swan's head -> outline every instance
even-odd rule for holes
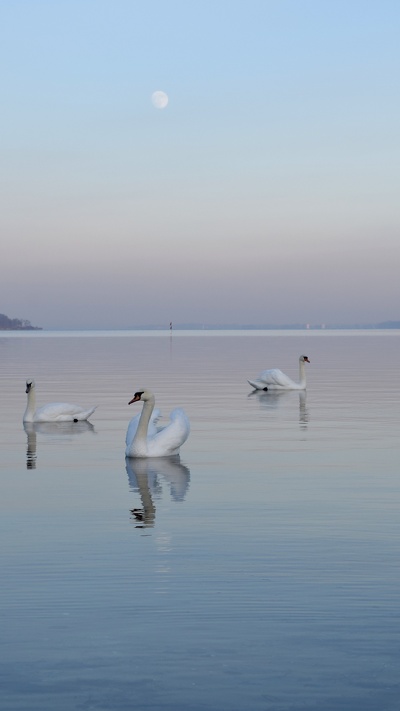
[[[27,379],[26,384],[26,394],[30,394],[29,393],[35,386],[35,382],[33,378],[29,379]]]
[[[310,363],[310,362],[309,358],[305,355],[301,355],[299,359],[301,362],[305,362]]]
[[[134,397],[130,400],[128,404],[131,404],[138,401],[147,401],[153,399],[154,401],[154,396],[152,392],[148,390],[144,389],[139,391],[135,392]]]

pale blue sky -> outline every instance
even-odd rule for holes
[[[2,103],[0,141],[1,217],[0,312],[49,328],[128,328],[134,325],[190,322],[274,324],[299,322],[352,323],[399,319],[399,151],[400,2],[392,0],[227,0],[145,0],[1,0],[0,5],[0,54]],[[167,109],[154,109],[150,94],[159,89],[170,96]]]

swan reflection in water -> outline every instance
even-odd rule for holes
[[[283,391],[269,391],[253,390],[247,397],[256,397],[259,401],[260,405],[262,409],[271,410],[277,409],[285,402],[285,398],[298,397],[299,399],[299,423],[301,427],[305,429],[308,425],[309,419],[309,413],[307,407],[307,395],[306,391]]]
[[[153,527],[155,522],[156,510],[154,499],[160,498],[162,494],[162,479],[168,483],[171,497],[176,502],[183,501],[188,490],[190,478],[190,469],[180,462],[180,457],[178,455],[171,457],[145,458],[126,458],[126,469],[131,490],[140,494],[141,508],[131,508],[132,517],[138,522],[140,528]]]
[[[26,465],[27,469],[35,469],[37,456],[37,434],[41,434],[55,442],[61,439],[65,441],[66,436],[72,439],[75,435],[82,434],[89,432],[95,434],[94,426],[89,421],[79,421],[77,422],[58,422],[24,423],[24,429],[27,435],[27,454]]]

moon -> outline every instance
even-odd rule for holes
[[[158,91],[153,92],[151,99],[152,102],[154,107],[158,109],[163,109],[167,107],[169,100],[168,95],[163,91],[158,90]]]

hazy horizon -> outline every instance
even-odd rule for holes
[[[22,331],[84,331],[152,331],[163,331],[167,332],[189,330],[217,330],[278,331],[316,331],[350,329],[348,330],[379,329],[400,330],[400,320],[386,320],[381,322],[341,323],[302,323],[292,324],[284,323],[280,324],[256,323],[223,323],[215,324],[207,322],[199,323],[153,323],[131,324],[130,326],[117,328],[112,324],[106,324],[101,327],[84,326],[69,328],[57,326],[53,327],[43,327],[38,324],[31,324],[22,328],[6,328],[0,325],[0,331],[10,331],[14,333]]]
[[[399,167],[398,94],[400,7],[395,1],[335,0],[220,2],[149,1],[145,4],[123,0],[4,3],[0,9],[3,105],[0,139],[2,196],[1,224],[3,247],[0,268],[0,311],[12,318],[26,318],[45,329],[128,328],[135,324],[204,323],[281,324],[377,323],[398,318],[400,242],[397,188]],[[155,91],[165,92],[169,104],[153,102]]]

